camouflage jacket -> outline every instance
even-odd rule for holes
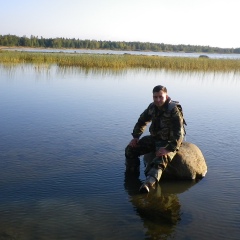
[[[169,112],[169,104],[172,100],[169,97],[160,110],[153,102],[147,108],[140,116],[133,130],[132,136],[135,138],[139,138],[144,131],[148,123],[151,122],[149,130],[151,136],[155,137],[156,141],[166,142],[165,148],[170,151],[174,151],[178,150],[183,140],[184,136],[183,116],[176,105]]]

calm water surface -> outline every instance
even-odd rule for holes
[[[201,55],[205,55],[209,57],[210,58],[214,58],[240,59],[240,54],[228,54],[208,53],[197,53],[177,52],[158,52],[138,51],[126,51],[106,50],[100,50],[80,49],[65,49],[45,48],[7,48],[7,47],[3,49],[5,49],[9,51],[25,51],[29,52],[56,53],[64,53],[91,54],[119,54],[144,55],[149,55],[149,56],[153,55],[158,56],[179,57],[188,57],[197,58]]]
[[[47,239],[51,240],[60,239],[172,239],[239,239],[240,229],[240,203],[239,151],[240,131],[238,125],[240,121],[239,95],[240,85],[240,75],[232,73],[225,74],[168,72],[161,70],[127,70],[118,72],[74,69],[60,69],[54,66],[41,68],[30,65],[14,67],[0,66],[0,127],[1,131],[0,150],[0,239]],[[205,178],[198,182],[187,181],[173,182],[161,182],[156,190],[147,196],[138,193],[139,186],[144,179],[142,163],[140,177],[126,176],[124,162],[124,149],[131,138],[130,134],[139,115],[152,100],[152,87],[158,84],[166,85],[172,99],[180,101],[184,109],[185,117],[188,123],[186,140],[195,144],[201,149],[208,166],[208,172]]]

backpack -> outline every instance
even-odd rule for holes
[[[184,118],[182,106],[180,105],[178,101],[175,101],[171,100],[171,101],[168,105],[168,112],[170,113],[175,106],[177,106],[179,111],[180,111],[181,114],[183,119],[183,123],[184,135],[186,135],[186,133],[185,124],[187,127],[187,124]]]

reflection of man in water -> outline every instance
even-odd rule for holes
[[[180,208],[181,208],[177,194],[171,192],[172,186],[164,187],[165,182],[161,183],[163,187],[159,184],[157,184],[156,188],[147,195],[143,194],[138,194],[138,190],[141,183],[137,175],[132,174],[126,171],[125,174],[125,179],[124,186],[126,191],[129,195],[130,202],[131,202],[138,216],[142,219],[144,227],[146,231],[145,235],[146,239],[167,239],[174,234],[175,225],[176,226],[180,220]]]
[[[170,239],[173,235],[175,230],[175,226],[181,221],[181,206],[178,195],[183,193],[187,191],[197,183],[195,180],[191,181],[161,181],[161,183],[156,185],[155,189],[148,194],[139,194],[138,190],[141,184],[139,177],[139,172],[133,173],[129,171],[125,171],[124,187],[129,197],[129,201],[133,205],[133,209],[142,220],[146,230],[145,235],[145,239]]]
[[[153,88],[153,101],[140,116],[133,130],[132,134],[133,138],[125,149],[126,165],[127,170],[134,170],[139,169],[140,162],[139,157],[140,156],[150,152],[155,152],[156,156],[147,166],[145,170],[146,179],[140,188],[140,192],[147,193],[160,179],[163,171],[167,165],[174,157],[182,142],[184,134],[183,121],[182,113],[180,111],[176,103],[171,101],[171,98],[168,96],[166,87],[159,85]],[[150,135],[140,138],[145,128],[150,121],[151,125],[149,129]]]

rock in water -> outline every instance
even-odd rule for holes
[[[162,174],[162,179],[199,179],[204,178],[207,172],[207,167],[205,159],[201,151],[195,144],[187,142],[183,142],[179,150]],[[155,154],[154,153],[151,153],[144,155],[144,161],[146,162],[150,161],[154,158]]]

